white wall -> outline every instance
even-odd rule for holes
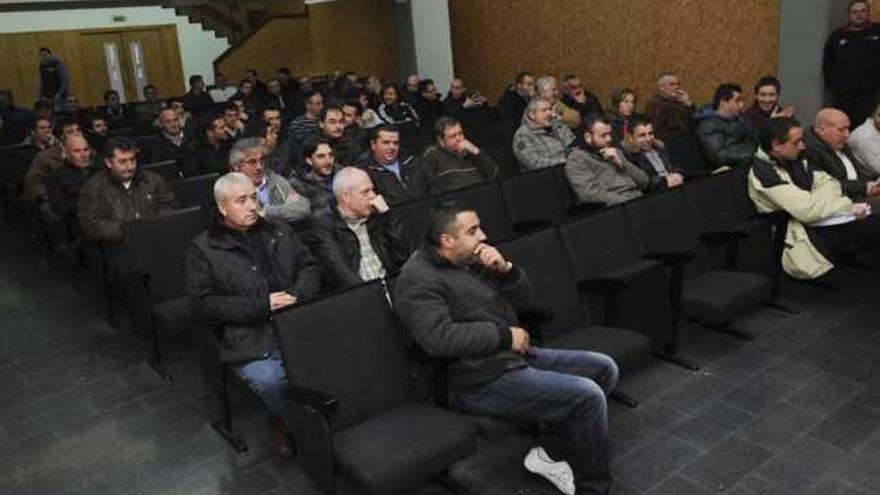
[[[213,82],[213,61],[229,47],[228,41],[224,38],[215,37],[212,31],[203,30],[200,24],[191,24],[186,17],[176,15],[175,10],[154,6],[89,9],[55,11],[9,12],[0,13],[0,33],[5,33],[128,27],[148,25],[176,25],[180,48],[185,88],[189,74],[202,74],[209,85]],[[112,16],[126,16],[126,22],[112,22]]]
[[[422,78],[430,78],[434,80],[439,93],[443,94],[447,92],[453,76],[453,63],[448,4],[448,0],[410,0],[410,4],[417,71]]]

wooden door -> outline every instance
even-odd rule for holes
[[[82,66],[82,80],[84,85],[79,91],[79,98],[83,105],[95,106],[103,104],[103,95],[105,91],[111,88],[107,58],[105,51],[105,46],[115,46],[119,54],[121,40],[118,32],[92,32],[80,34],[80,44],[82,56],[81,62]]]

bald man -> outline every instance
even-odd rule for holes
[[[824,108],[817,113],[812,128],[806,131],[805,136],[809,161],[815,169],[824,171],[839,181],[845,194],[853,200],[862,200],[880,197],[880,186],[877,182],[877,174],[866,167],[852,152],[847,144],[850,128],[850,120],[844,112],[834,108]]]
[[[78,135],[67,138],[63,145],[63,153],[64,161],[61,167],[51,172],[46,182],[48,197],[49,212],[57,219],[68,220],[75,218],[80,189],[94,169],[90,167],[92,151],[88,142],[84,137]]]
[[[409,251],[403,239],[402,226],[399,217],[390,213],[390,208],[381,195],[377,195],[369,175],[358,167],[345,167],[337,172],[333,180],[333,192],[336,202],[336,208],[332,208],[327,214],[318,217],[312,230],[310,240],[314,252],[321,264],[325,280],[331,288],[343,288],[396,273],[408,257]]]

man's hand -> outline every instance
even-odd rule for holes
[[[460,150],[464,153],[468,153],[472,155],[477,155],[480,153],[480,149],[475,145],[471,142],[466,139],[462,141]]]
[[[676,93],[676,100],[681,103],[687,106],[691,106],[692,104],[689,94],[683,90],[678,90]]]
[[[600,150],[600,152],[606,161],[618,167],[622,167],[623,163],[620,155],[614,147],[608,147]]]
[[[379,214],[383,214],[389,211],[390,207],[381,195],[376,195],[370,203],[372,209]]]
[[[683,184],[684,179],[682,175],[678,173],[673,172],[666,175],[665,180],[666,178],[667,187],[672,188],[680,186]]]
[[[869,204],[865,203],[855,203],[852,207],[852,212],[857,218],[862,219],[868,216],[871,212]]]
[[[499,251],[493,247],[485,243],[481,243],[475,248],[474,253],[482,265],[490,270],[503,274],[507,273],[512,269],[513,265],[503,257]]]
[[[515,327],[511,326],[510,330],[512,338],[511,349],[514,352],[521,354],[528,352],[530,345],[530,337],[527,331],[520,327]]]
[[[276,311],[285,308],[294,304],[297,302],[297,298],[289,293],[281,291],[282,292],[274,292],[269,294],[270,307],[271,311]]]
[[[880,195],[880,184],[878,184],[878,181],[869,181],[866,186],[866,194],[871,197],[875,196]]]

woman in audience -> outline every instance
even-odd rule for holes
[[[419,124],[419,116],[413,107],[400,99],[397,87],[393,84],[386,84],[382,89],[382,102],[378,108],[378,116],[385,122],[391,124],[400,125],[410,123]]]
[[[794,113],[794,107],[790,105],[783,108],[779,102],[781,90],[781,85],[779,80],[773,76],[768,75],[759,79],[754,88],[755,100],[752,106],[747,109],[744,113],[746,123],[752,128],[755,133],[759,132],[764,125],[770,118],[781,117],[792,117]]]
[[[611,97],[611,105],[608,110],[607,117],[612,126],[612,131],[613,143],[616,145],[631,137],[632,133],[632,127],[631,122],[636,118],[645,117],[641,114],[636,113],[637,96],[634,90],[628,87],[626,87],[615,90]]]
[[[375,109],[381,104],[382,100],[381,96],[383,87],[381,79],[375,75],[370,75],[364,81],[363,88],[367,96],[370,108]]]
[[[370,96],[363,89],[356,89],[351,92],[350,100],[356,99],[361,107],[362,111],[359,124],[362,129],[371,129],[382,124],[383,122],[378,115],[372,106]]]

